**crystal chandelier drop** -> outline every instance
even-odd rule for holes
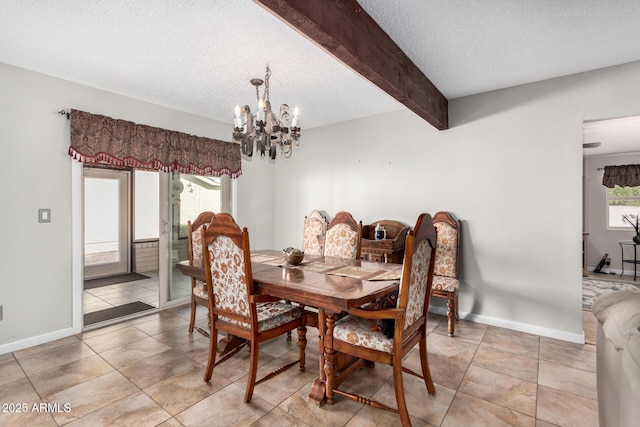
[[[275,159],[278,147],[285,158],[289,158],[292,153],[293,144],[300,146],[300,130],[297,106],[294,110],[292,119],[290,116],[289,107],[286,103],[280,106],[279,115],[272,113],[269,97],[269,80],[271,72],[267,64],[264,81],[258,78],[251,79],[251,83],[256,88],[257,113],[253,115],[248,105],[235,107],[233,140],[241,145],[242,152],[248,156],[252,156],[255,142],[256,150],[263,156],[268,152],[270,159]],[[259,89],[265,83],[264,95],[260,96]]]

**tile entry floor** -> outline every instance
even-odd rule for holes
[[[243,350],[217,368],[209,385],[202,380],[208,352],[208,340],[197,332],[188,334],[189,306],[182,306],[0,356],[0,426],[98,426],[102,425],[145,426],[398,426],[399,416],[336,396],[335,404],[318,406],[307,399],[313,379],[318,375],[317,329],[308,328],[306,373],[294,368],[256,387],[252,402],[242,403],[248,368],[249,353]],[[413,426],[598,426],[595,346],[575,344],[461,320],[456,323],[456,337],[447,337],[445,316],[430,315],[428,347],[431,372],[436,386],[436,396],[428,395],[423,382],[407,373],[403,378]],[[395,406],[391,368],[380,363],[373,368],[358,371],[342,385]],[[290,343],[281,337],[260,346],[260,376],[277,366],[294,359],[297,351],[294,338]],[[419,372],[417,347],[405,358],[405,365]],[[198,325],[206,326],[206,311],[198,310]]]

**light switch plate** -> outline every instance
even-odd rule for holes
[[[51,221],[51,209],[47,208],[48,209],[38,209],[38,222],[41,223],[50,223]]]

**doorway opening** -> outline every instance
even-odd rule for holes
[[[159,201],[158,176],[156,172],[148,172],[84,167],[83,172],[83,269],[84,273],[83,294],[83,314],[85,327],[159,307],[158,246]]]

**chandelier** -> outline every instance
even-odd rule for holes
[[[272,112],[269,97],[269,80],[271,72],[267,64],[265,79],[254,78],[249,81],[255,86],[256,92],[257,110],[255,115],[252,114],[249,105],[235,107],[233,140],[241,145],[242,152],[248,156],[252,156],[254,143],[257,151],[263,156],[268,152],[270,159],[275,159],[278,147],[285,158],[289,158],[292,153],[293,144],[300,146],[300,129],[298,117],[298,108],[294,108],[293,118],[290,117],[289,106],[285,104],[280,105],[279,116]],[[264,84],[264,93],[260,97],[259,88]]]

